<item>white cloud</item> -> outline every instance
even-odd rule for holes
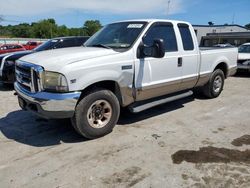
[[[167,14],[168,0],[0,0],[0,14],[8,16],[15,16],[36,15],[53,13],[60,14],[66,11],[78,10],[82,11],[99,13],[122,14],[129,14],[127,13],[139,14],[156,13],[157,15],[162,14]],[[174,14],[182,12],[184,8],[183,4],[187,2],[187,0],[171,0],[169,14]]]

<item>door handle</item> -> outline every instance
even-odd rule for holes
[[[181,57],[179,57],[178,60],[178,67],[182,67],[183,62],[183,58]]]

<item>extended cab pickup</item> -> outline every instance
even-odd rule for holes
[[[237,48],[209,49],[199,49],[194,29],[189,23],[180,21],[160,20],[134,20],[114,23],[105,26],[85,43],[84,47],[61,49],[37,53],[21,58],[16,65],[16,80],[15,87],[21,108],[31,111],[45,118],[71,118],[73,127],[82,135],[88,138],[96,138],[110,133],[118,120],[121,107],[128,107],[132,112],[136,113],[164,103],[192,95],[193,88],[201,88],[207,98],[215,98],[219,96],[224,87],[224,79],[236,72],[237,62]]]

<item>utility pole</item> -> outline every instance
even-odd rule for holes
[[[170,7],[171,0],[168,0],[167,15],[168,16],[169,15]]]

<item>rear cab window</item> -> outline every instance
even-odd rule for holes
[[[179,31],[182,39],[183,49],[186,51],[193,51],[194,49],[194,44],[192,35],[190,29],[189,25],[181,23],[179,24],[178,25]]]

